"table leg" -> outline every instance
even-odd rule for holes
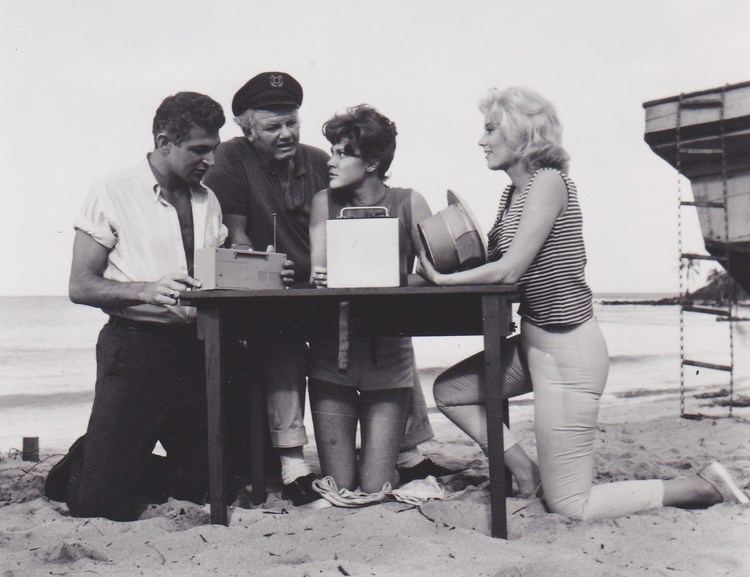
[[[251,479],[252,487],[251,500],[253,505],[264,504],[267,498],[266,485],[266,461],[265,448],[267,424],[266,410],[266,398],[262,386],[258,383],[252,383],[250,392],[251,398],[250,428],[251,426],[250,455],[252,467]]]
[[[228,525],[228,519],[225,492],[226,478],[224,460],[223,397],[224,375],[224,358],[222,327],[222,311],[219,306],[210,305],[199,308],[199,319],[205,342],[205,352],[207,399],[209,476],[209,498],[212,524]]]
[[[507,313],[504,309],[508,307],[506,300],[497,295],[482,296],[485,371],[483,385],[485,394],[488,441],[488,453],[490,476],[491,518],[491,533],[493,537],[499,537],[507,539],[506,484],[503,444],[503,431],[502,424],[504,415],[503,404],[504,399],[501,381],[501,350],[506,332],[502,323],[507,323]]]

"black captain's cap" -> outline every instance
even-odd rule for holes
[[[303,97],[303,91],[299,82],[290,75],[283,72],[262,72],[251,79],[237,91],[232,100],[232,112],[237,117],[248,109],[262,109],[283,106],[289,106],[300,107]]]

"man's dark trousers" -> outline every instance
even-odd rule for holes
[[[197,339],[195,326],[162,326],[114,319],[102,327],[96,349],[97,375],[94,404],[87,431],[83,459],[73,464],[68,489],[68,504],[72,515],[80,517],[102,516],[115,520],[131,520],[137,518],[145,502],[153,501],[153,495],[163,491],[164,495],[200,503],[205,501],[208,485],[205,377],[203,343]],[[166,460],[160,460],[151,454],[157,440],[161,442],[167,454]]]

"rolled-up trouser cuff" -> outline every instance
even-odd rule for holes
[[[308,443],[308,439],[305,427],[304,426],[295,429],[277,430],[271,430],[270,433],[271,442],[274,447],[279,448],[301,447]]]
[[[400,446],[400,451],[416,448],[420,444],[430,441],[435,437],[430,423],[426,404],[422,390],[418,373],[415,368],[413,375],[413,385],[407,422]],[[416,367],[416,360],[414,359],[414,364]]]
[[[408,430],[408,425],[400,446],[400,451],[402,451],[414,448],[421,444],[429,441],[434,438],[434,434],[429,422],[424,426],[420,426],[412,430]]]

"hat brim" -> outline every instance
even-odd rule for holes
[[[486,241],[477,224],[476,218],[459,196],[449,190],[447,194],[448,207],[424,219],[417,224],[422,243],[429,259],[437,271],[443,273],[450,273],[482,265],[487,259],[487,252]]]
[[[481,232],[482,230],[469,204],[464,201],[458,194],[449,189],[446,194],[448,206],[456,204],[462,206],[473,227],[477,232],[481,241],[484,253],[484,258],[487,259],[487,240],[485,235]]]
[[[262,100],[240,105],[242,106],[235,107],[235,116],[239,116],[249,110],[277,110],[283,108],[289,108],[300,109],[300,103],[290,98],[281,100],[277,99]]]

